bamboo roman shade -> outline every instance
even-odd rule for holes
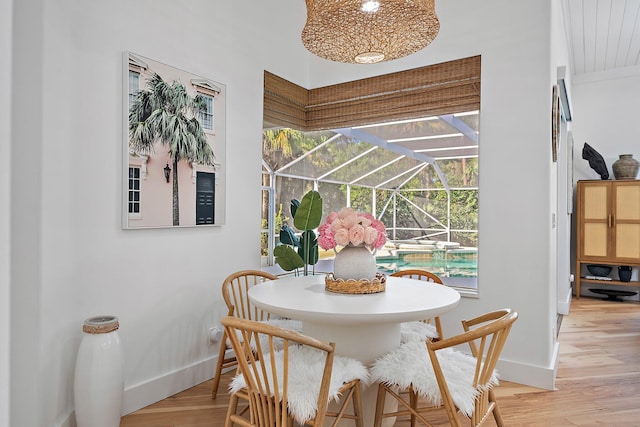
[[[266,71],[264,73],[264,110],[263,115],[264,127],[281,126],[301,130],[307,129],[306,120],[306,108],[308,96],[308,90]]]
[[[480,56],[476,56],[434,65],[308,90],[265,71],[264,94],[264,121],[273,125],[284,126],[307,131],[348,127],[390,121],[456,113],[480,109]]]

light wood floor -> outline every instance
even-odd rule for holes
[[[511,427],[558,426],[640,426],[640,304],[633,302],[618,303],[583,297],[579,300],[573,300],[570,312],[562,321],[559,338],[561,353],[555,391],[542,390],[504,381],[495,389],[506,424]],[[121,421],[121,427],[223,427],[228,398],[224,391],[231,376],[230,372],[223,377],[217,400],[211,400],[211,380],[123,417]],[[398,420],[395,427],[407,427],[409,422]],[[443,417],[434,426],[448,425]],[[486,425],[495,427],[495,422],[491,420]]]

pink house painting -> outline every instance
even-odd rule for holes
[[[225,106],[226,90],[225,85],[190,73],[130,52],[125,52],[124,59],[123,137],[124,141],[123,194],[122,225],[126,229],[223,225],[225,220]]]

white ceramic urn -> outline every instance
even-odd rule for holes
[[[354,246],[350,244],[338,252],[334,260],[334,277],[340,279],[346,280],[350,279],[357,280],[364,279],[371,280],[376,277],[377,269],[376,261],[374,256],[365,246]]]
[[[123,357],[118,331],[119,325],[118,319],[113,316],[99,316],[86,319],[83,326],[83,335],[78,352],[75,366],[74,393],[76,421],[78,427],[116,427],[120,425],[124,384]]]

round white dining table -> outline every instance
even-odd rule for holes
[[[345,294],[335,293],[325,290],[325,275],[312,275],[310,276],[291,276],[265,282],[250,289],[248,295],[254,305],[273,314],[302,321],[304,333],[324,341],[336,343],[336,354],[355,358],[368,365],[380,356],[396,348],[400,343],[400,324],[404,322],[425,319],[440,315],[456,307],[460,300],[460,294],[455,290],[444,285],[407,278],[387,277],[386,288],[384,292],[372,294]],[[364,426],[373,425],[373,409],[375,405],[376,387],[368,387],[363,394],[363,402],[365,417]]]
[[[379,356],[397,347],[400,342],[400,324],[404,322],[429,318],[442,314],[452,309],[459,303],[460,295],[456,290],[439,284],[407,278],[387,277],[386,291],[373,294],[342,294],[325,291],[325,275],[314,275],[310,276],[292,276],[266,282],[250,289],[248,295],[254,305],[271,313],[290,318],[301,320],[303,324],[303,332],[322,340],[336,343],[336,353],[358,359],[366,363],[371,363]]]

